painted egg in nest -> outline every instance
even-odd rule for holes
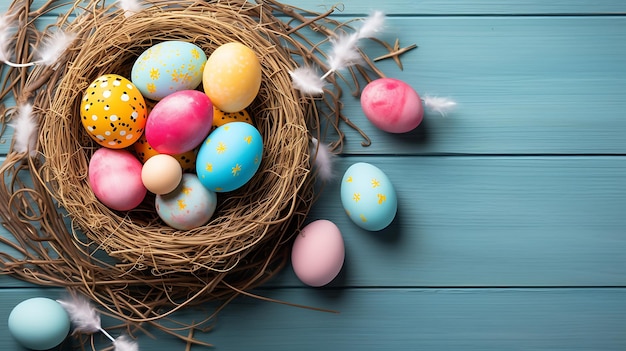
[[[135,153],[141,162],[144,163],[153,156],[161,154],[152,148],[148,142],[144,134],[137,142],[133,144],[133,148]],[[180,154],[171,155],[179,162],[180,166],[181,165],[183,172],[190,173],[195,172],[196,166],[196,162],[197,148]]]
[[[227,123],[234,122],[244,122],[249,124],[254,125],[254,124],[250,115],[247,110],[242,110],[235,112],[225,112],[221,110],[214,105],[213,110],[214,111],[213,115],[212,130],[213,130]]]
[[[113,74],[108,74],[99,77],[91,83],[84,93],[80,108],[81,122],[90,137],[102,146],[114,149],[120,149],[130,146],[140,138],[145,128],[147,117],[147,112],[145,100],[134,84],[124,77]]]

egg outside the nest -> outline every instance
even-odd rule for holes
[[[363,90],[360,98],[362,110],[370,122],[378,128],[384,131],[392,133],[405,133],[415,129],[422,121],[424,112],[421,99],[417,92],[409,85],[401,80],[390,78],[379,78],[367,84]]]
[[[396,216],[398,199],[396,192],[394,187],[387,175],[377,167],[368,163],[361,162],[351,165],[345,172],[341,182],[340,191],[340,197],[344,210],[351,220],[358,226],[369,231],[379,231],[390,225]]]
[[[173,228],[180,230],[190,230],[206,224],[212,218],[217,206],[217,197],[216,193],[205,188],[195,174],[185,173],[178,187],[172,192],[162,195],[157,195],[155,201],[155,207],[158,215],[166,224]]]
[[[196,172],[203,185],[210,190],[217,192],[230,192],[243,186],[253,177],[259,168],[263,151],[263,142],[261,134],[254,126],[243,122],[232,122],[221,126],[214,130],[200,147],[196,161]]]
[[[23,346],[32,350],[48,350],[55,347],[65,340],[70,330],[70,318],[67,312],[58,302],[48,298],[38,297],[34,297],[23,301],[14,307],[11,312],[8,319],[8,330],[15,340]]]
[[[294,241],[291,254],[291,261],[294,272],[299,279],[305,284],[314,287],[320,287],[326,285],[336,278],[342,269],[345,257],[345,248],[343,238],[339,229],[333,222],[326,220],[317,220],[310,223],[303,228]]]

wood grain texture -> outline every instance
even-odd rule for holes
[[[236,300],[222,312],[212,332],[195,335],[215,345],[214,350],[408,350],[593,350],[616,351],[626,349],[626,335],[623,331],[626,321],[626,289],[394,289],[360,289],[344,290],[292,289],[259,291],[265,295],[281,300],[337,310],[338,314],[314,311],[244,298]],[[26,298],[43,295],[54,299],[62,296],[57,290],[15,289],[2,289],[0,293],[0,314],[7,315],[13,305]],[[142,350],[182,350],[181,343],[170,336],[160,336],[156,341],[142,335],[139,339]],[[207,315],[210,311],[197,310],[178,317],[185,321],[197,320]],[[12,339],[0,336],[0,348],[4,350],[21,350]],[[99,334],[96,338],[100,349],[108,345]],[[106,328],[116,323],[105,319],[102,325]],[[6,330],[6,321],[0,319],[0,330]],[[72,339],[61,350],[70,350]]]
[[[626,337],[626,125],[626,2],[616,0],[588,1],[493,0],[471,1],[453,0],[431,1],[394,0],[386,2],[346,1],[337,16],[347,20],[380,9],[390,15],[384,40],[399,38],[402,46],[416,43],[420,47],[402,56],[404,72],[390,60],[379,63],[386,75],[406,80],[420,93],[454,97],[460,104],[457,110],[444,118],[430,114],[417,130],[400,136],[375,130],[363,116],[358,99],[345,95],[345,114],[369,135],[373,145],[362,148],[359,134],[348,129],[344,154],[335,161],[337,180],[325,186],[308,219],[332,219],[343,232],[347,252],[343,272],[328,288],[315,289],[303,287],[289,267],[255,293],[289,302],[336,310],[339,314],[318,312],[245,298],[237,299],[220,314],[212,332],[197,336],[216,345],[217,350],[530,350],[626,350]],[[399,194],[399,215],[389,228],[378,233],[365,232],[349,221],[341,208],[338,180],[348,166],[359,161],[370,162],[388,174]],[[38,288],[2,275],[0,279],[0,350],[21,350],[7,333],[6,318],[14,305],[31,296],[59,297],[62,290]],[[157,332],[154,339],[140,335],[141,350],[184,350],[184,344]],[[292,0],[290,4],[321,11],[337,2],[328,0]],[[190,309],[177,317],[189,321],[205,318],[211,310]],[[0,142],[0,156],[8,151],[9,131]],[[368,43],[363,49],[374,57],[383,51]],[[56,19],[54,12],[40,23],[42,27]],[[101,337],[97,349],[109,346]],[[105,318],[105,326],[118,323]],[[0,3],[1,13],[9,2]],[[70,350],[71,340],[61,349]]]

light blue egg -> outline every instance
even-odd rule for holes
[[[263,149],[262,137],[256,127],[244,122],[231,122],[216,128],[201,145],[197,155],[196,166],[196,172],[203,185],[212,191],[221,192],[227,192],[235,190],[247,183],[254,175],[260,166]]]
[[[181,230],[188,230],[199,227],[207,223],[213,215],[216,209],[217,203],[217,197],[216,193],[204,187],[195,174],[184,173],[180,185],[173,192],[163,195],[157,195],[155,201],[156,210],[160,218],[171,227]]]
[[[346,213],[353,222],[363,229],[370,231],[379,231],[389,226],[395,218],[397,210],[397,195],[394,187],[387,175],[380,169],[368,163],[360,162],[352,165],[347,169],[341,181],[340,192],[341,202]]]
[[[159,100],[172,93],[183,90],[192,90],[198,87],[202,81],[204,67],[208,58],[201,48],[189,42],[177,41],[165,41],[150,47],[139,56],[132,67],[131,80],[146,99]]]
[[[12,336],[23,346],[29,349],[36,350],[47,350],[55,347],[61,343],[68,335],[70,328],[70,319],[67,312],[57,301],[48,298],[38,297],[25,300],[14,307],[9,316],[8,323],[8,329]]]

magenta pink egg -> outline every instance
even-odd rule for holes
[[[345,254],[345,249],[343,239],[340,230],[333,222],[326,220],[316,220],[303,228],[295,240],[292,249],[291,259],[294,272],[299,279],[304,283],[310,286],[317,287],[325,285],[331,282],[340,272],[344,262]]]
[[[112,209],[122,211],[130,210],[138,206],[143,200],[147,192],[141,178],[142,166],[141,162],[132,154],[128,151],[123,149],[118,149],[100,148],[93,155],[90,160],[88,174],[90,186],[95,195],[103,204]]]
[[[190,151],[200,144],[210,132],[213,119],[213,104],[206,94],[195,90],[183,90],[169,95],[158,102],[149,114],[145,129],[145,135],[149,145],[159,153],[173,155]]]
[[[421,99],[416,91],[409,85],[401,80],[390,78],[382,78],[370,82],[364,89],[361,95],[361,105],[364,113],[371,123],[380,129],[392,133],[403,133],[408,132],[416,128],[422,121],[424,112]]]

